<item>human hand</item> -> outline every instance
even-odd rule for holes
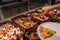
[[[43,14],[46,14],[50,12],[48,11],[51,11],[53,9],[52,6],[47,6],[43,7],[41,10],[37,10],[39,11]]]

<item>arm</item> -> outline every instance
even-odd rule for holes
[[[44,14],[45,14],[54,9],[60,9],[60,4],[54,4],[56,5],[46,6],[44,7],[40,10],[39,11],[43,13]]]
[[[60,9],[60,4],[55,4],[57,5],[52,5],[51,8],[54,9]]]

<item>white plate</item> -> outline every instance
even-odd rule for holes
[[[47,22],[40,24],[38,28],[37,29],[37,33],[40,39],[43,40],[60,40],[60,23],[50,22]],[[48,39],[43,39],[40,34],[40,30],[39,32],[40,28],[41,25],[48,28],[53,30],[56,31],[56,34],[51,37],[47,38]]]

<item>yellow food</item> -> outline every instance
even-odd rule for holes
[[[41,35],[44,39],[48,38],[52,36],[56,33],[55,31],[48,28],[46,28],[42,26],[40,26],[40,31]]]
[[[33,26],[34,25],[36,24],[31,20],[27,18],[23,17],[21,18],[19,18],[15,20],[14,21],[19,25],[25,29],[27,29]]]
[[[30,32],[28,36],[32,39],[37,39],[38,38],[37,34],[34,33],[36,32],[31,31],[33,32]]]
[[[48,19],[49,17],[46,16],[39,13],[32,13],[32,14],[35,19],[41,20],[39,21],[44,21]]]

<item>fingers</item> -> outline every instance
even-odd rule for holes
[[[40,12],[43,14],[47,14],[50,10],[50,8],[48,7],[44,7],[40,10],[37,11]]]
[[[44,11],[44,9],[39,9],[36,11],[43,13]]]
[[[40,12],[42,13],[46,10],[43,9],[41,9]]]
[[[43,14],[47,14],[47,11],[43,9],[42,9],[39,11]]]
[[[51,9],[51,7],[50,6],[46,6],[44,7],[39,11],[43,14],[47,14]]]

